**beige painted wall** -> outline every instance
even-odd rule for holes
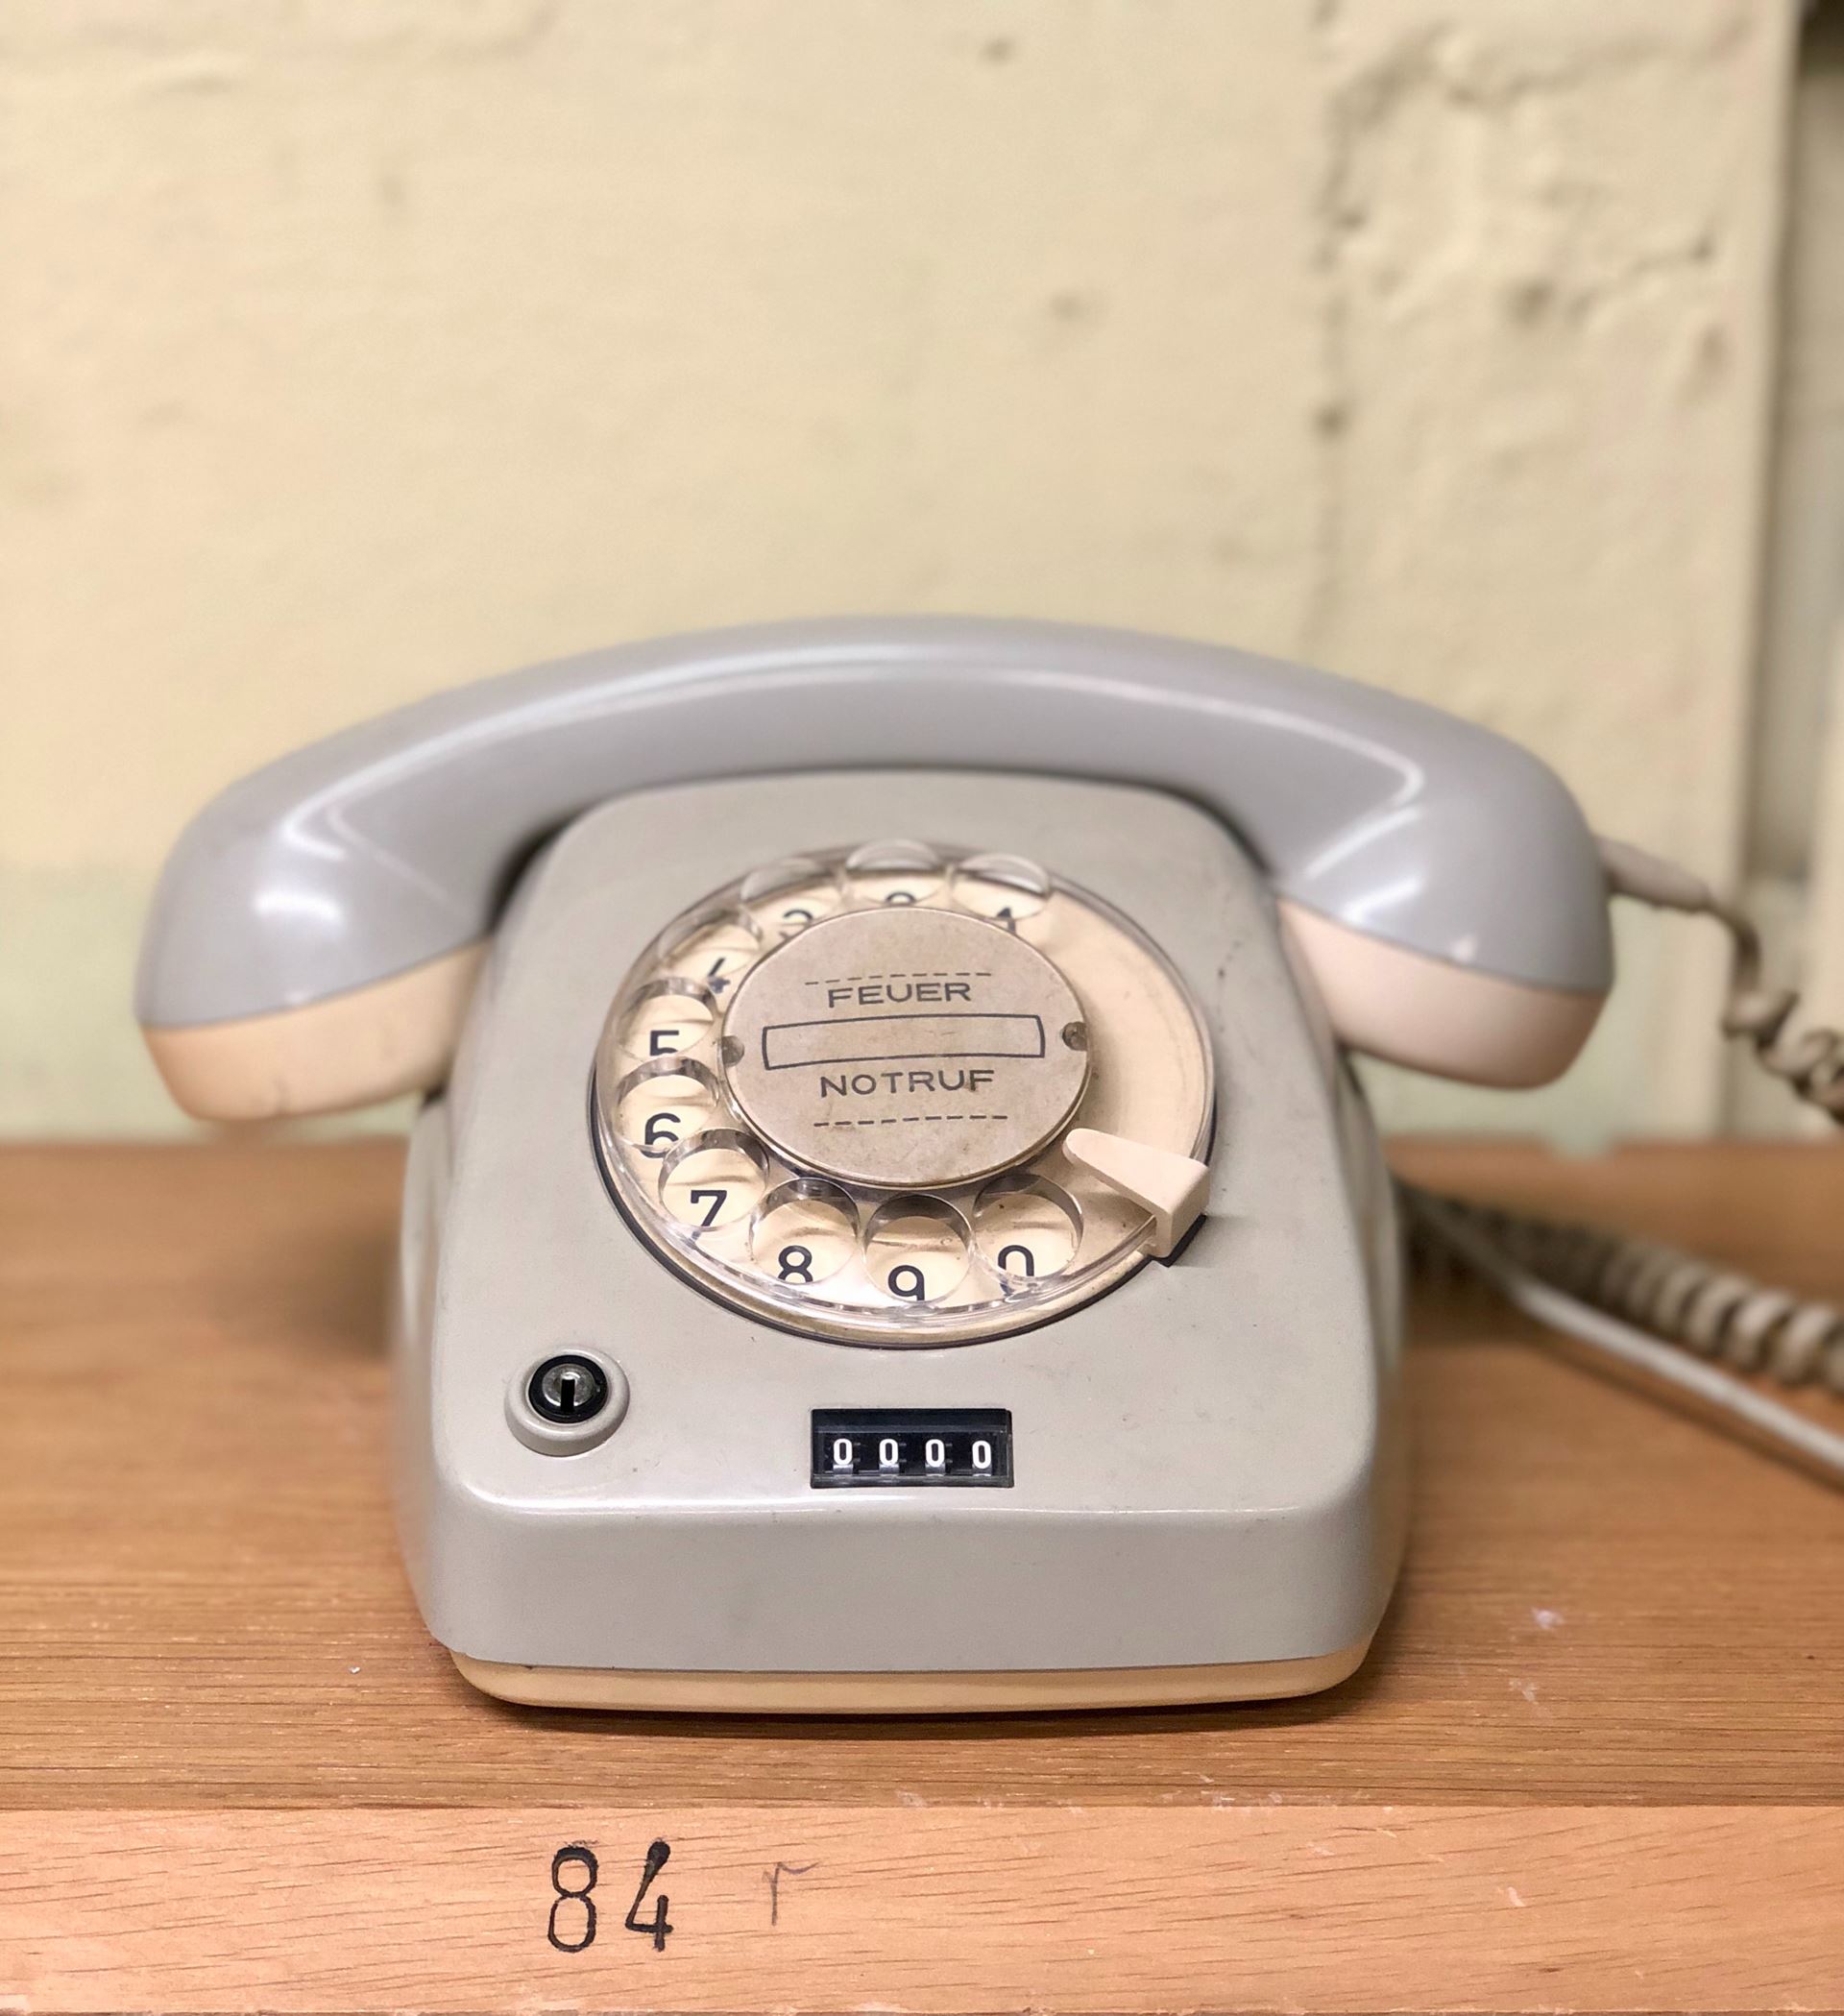
[[[1446,703],[1530,741],[1572,778],[1600,822],[1721,875],[1737,866],[1765,444],[1790,10],[1740,0],[1014,0],[892,7],[884,0],[483,0],[437,9],[409,0],[13,0],[0,32],[0,1129],[84,1131],[169,1125],[127,1014],[133,930],[159,856],[187,811],[232,775],[304,738],[437,686],[620,637],[761,616],[837,610],[968,609],[1141,623],[1300,655]],[[1633,932],[1621,1008],[1568,1087],[1519,1106],[1389,1084],[1388,1112],[1594,1129],[1703,1122],[1716,1110],[1711,965],[1683,928]]]

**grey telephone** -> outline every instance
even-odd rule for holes
[[[136,1006],[155,1057],[180,1103],[207,1117],[252,1119],[428,1091],[409,1150],[396,1324],[399,1520],[423,1614],[475,1685],[522,1702],[640,1708],[935,1709],[1237,1699],[1327,1687],[1361,1661],[1393,1587],[1403,1533],[1398,1249],[1393,1194],[1345,1048],[1494,1084],[1539,1083],[1574,1057],[1609,986],[1609,859],[1552,773],[1509,742],[1413,703],[1227,649],[1056,625],[915,619],[796,624],[622,647],[443,695],[294,754],[224,792],[181,838],[150,915]]]

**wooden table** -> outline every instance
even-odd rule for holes
[[[43,1150],[0,1154],[0,2010],[631,2008],[668,2010],[1741,2009],[1844,2005],[1844,1497],[1552,1358],[1487,1299],[1458,1296],[1418,1311],[1416,1526],[1403,1588],[1367,1666],[1334,1693],[1280,1706],[977,1720],[770,1722],[596,1717],[504,1708],[470,1692],[421,1627],[397,1563],[387,1503],[381,1322],[400,1156],[375,1144]],[[1844,1296],[1844,1153],[1833,1146],[1638,1150],[1576,1164],[1516,1149],[1416,1147],[1399,1163],[1444,1186],[1656,1231],[1807,1290]],[[622,1926],[650,1843],[671,1849],[632,1931]]]

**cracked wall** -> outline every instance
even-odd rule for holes
[[[190,807],[240,769],[371,709],[530,659],[667,628],[817,610],[981,609],[1165,627],[1312,659],[1463,710],[1533,742],[1578,786],[1598,821],[1720,875],[1737,864],[1789,24],[1784,10],[1703,0],[1344,0],[1225,9],[1206,0],[783,7],[735,0],[656,9],[569,0],[273,4],[22,0],[0,25],[0,661],[10,731],[0,748],[0,1126],[18,1132],[168,1126],[127,1018],[133,922],[163,847]],[[1699,1124],[1714,1112],[1713,969],[1682,929],[1627,932],[1628,985],[1603,1037],[1569,1085],[1518,1105],[1389,1080],[1391,1116],[1595,1130]]]

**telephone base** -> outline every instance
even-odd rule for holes
[[[1256,1663],[1062,1670],[792,1672],[683,1671],[524,1665],[488,1661],[450,1651],[456,1669],[473,1687],[496,1698],[525,1706],[620,1712],[797,1715],[983,1713],[1206,1705],[1297,1697],[1325,1690],[1347,1679],[1363,1662],[1371,1640],[1369,1634],[1349,1646],[1315,1657]]]
[[[1362,1097],[1289,968],[1263,881],[1231,838],[1193,808],[1140,790],[1047,779],[881,772],[872,776],[740,781],[619,799],[584,815],[532,866],[483,979],[449,1095],[425,1106],[411,1139],[395,1315],[398,1517],[425,1622],[475,1688],[516,1702],[587,1710],[830,1714],[1073,1711],[1294,1696],[1334,1686],[1358,1664],[1397,1571],[1404,1519],[1398,1257],[1391,1189]],[[1068,1312],[965,1346],[920,1345],[895,1323],[883,1348],[846,1345],[706,1295],[630,1230],[596,1164],[586,1065],[617,987],[658,928],[735,869],[739,834],[773,860],[805,860],[844,834],[913,831],[1014,856],[1030,844],[1172,955],[1199,1005],[1224,1085],[1207,1211],[1170,1263],[1149,1262]],[[596,1440],[558,1448],[529,1420],[538,1371],[575,1354],[625,1401],[591,1412]],[[895,1424],[930,1419],[962,1476],[904,1478]],[[895,1480],[825,1472],[826,1457],[874,1432],[898,1448]]]

